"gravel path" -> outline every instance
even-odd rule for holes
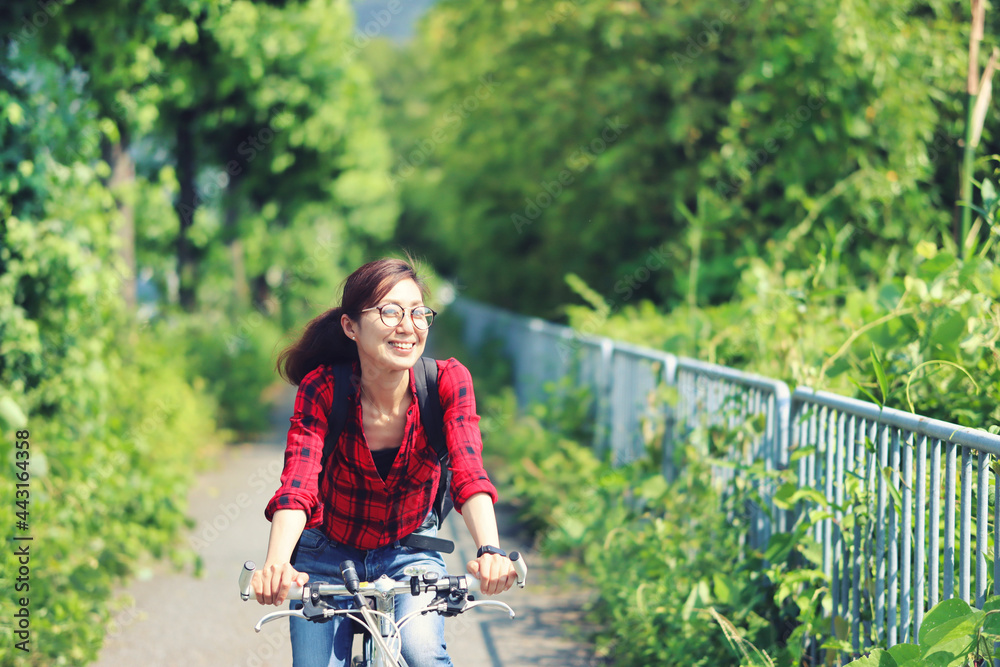
[[[109,634],[97,664],[101,667],[140,665],[191,667],[212,666],[254,667],[291,664],[287,622],[273,622],[256,635],[252,627],[265,609],[254,602],[242,603],[237,594],[237,579],[241,565],[247,558],[262,563],[269,529],[262,510],[277,485],[282,463],[282,445],[274,443],[237,445],[226,448],[216,469],[201,476],[190,494],[190,508],[197,523],[189,537],[204,566],[200,579],[161,563],[154,563],[124,591]],[[563,593],[550,583],[554,578],[537,556],[529,554],[529,584],[526,589],[506,592],[502,597],[519,612],[515,621],[491,612],[472,612],[448,621],[446,636],[455,667],[511,667],[534,666],[583,667],[597,664],[590,656],[589,647],[569,638],[583,620],[579,610],[585,595]],[[464,561],[474,554],[474,546],[459,515],[452,513],[441,535],[457,540],[457,552],[445,558],[450,571],[464,571]],[[516,536],[504,534],[504,547],[519,548]]]

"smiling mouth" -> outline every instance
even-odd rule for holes
[[[407,351],[414,349],[414,343],[389,342],[390,346],[400,350]]]

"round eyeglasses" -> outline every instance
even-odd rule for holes
[[[392,327],[398,326],[402,321],[407,310],[398,304],[391,303],[386,305],[372,307],[360,310],[360,312],[366,312],[372,310],[377,310],[383,323],[387,326]],[[424,306],[418,306],[410,309],[410,316],[415,328],[421,330],[426,330],[430,328],[437,313],[431,308]]]

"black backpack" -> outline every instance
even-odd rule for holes
[[[422,423],[429,443],[437,455],[441,470],[441,474],[433,506],[438,528],[454,505],[450,492],[451,472],[449,466],[449,455],[443,431],[443,415],[437,383],[438,368],[435,360],[422,356],[414,368],[415,386]],[[352,375],[352,363],[336,364],[333,368],[334,376],[334,393],[331,411],[328,417],[328,430],[325,438],[321,470],[325,470],[327,462],[337,444],[346,419],[349,393],[357,393],[359,380]]]

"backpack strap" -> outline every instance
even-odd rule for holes
[[[329,459],[336,447],[346,421],[348,409],[348,396],[357,392],[356,384],[353,378],[353,365],[349,363],[340,363],[333,366],[334,380],[334,391],[331,410],[328,416],[328,429],[325,437],[321,464],[320,477],[326,468]]]
[[[415,385],[422,422],[428,442],[436,453],[441,469],[441,474],[435,496],[433,508],[439,529],[445,516],[453,505],[449,488],[451,475],[449,465],[450,458],[443,430],[443,414],[437,382],[438,368],[436,360],[426,357],[421,357],[414,369]]]

